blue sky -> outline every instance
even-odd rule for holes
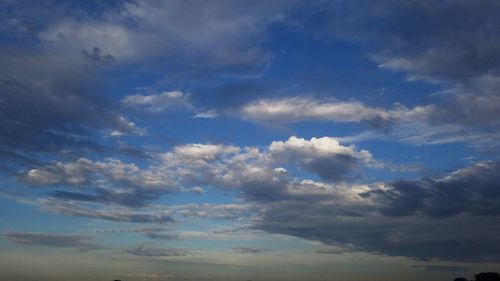
[[[499,271],[500,149],[500,4],[493,1],[356,1],[106,1],[2,1],[0,12],[0,126],[0,277],[7,280],[293,280],[445,280],[482,271]]]

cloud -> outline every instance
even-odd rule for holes
[[[163,196],[187,189],[198,193],[203,191],[202,187],[209,186],[233,192],[249,200],[275,200],[287,196],[287,188],[297,183],[303,175],[288,172],[283,166],[295,166],[305,172],[317,175],[326,180],[334,182],[351,180],[351,176],[359,174],[366,168],[381,168],[384,164],[374,159],[369,151],[357,149],[354,145],[344,146],[336,139],[329,137],[305,139],[291,136],[287,141],[276,141],[263,148],[216,144],[188,144],[176,146],[168,152],[161,153],[148,166],[140,167],[134,163],[126,163],[116,159],[109,158],[99,161],[81,158],[73,162],[55,162],[19,174],[18,179],[29,186],[50,188],[49,196],[54,199],[105,205],[131,207],[146,207]],[[78,208],[71,210],[64,208],[64,213],[98,218],[122,220],[148,220],[140,215],[135,219],[131,217],[120,218],[119,214]],[[191,210],[185,209],[184,214],[202,216],[209,206],[191,205]],[[210,210],[212,217],[227,217],[226,210],[219,206]],[[242,206],[225,206],[235,210]],[[242,209],[236,216],[241,215],[248,210]]]
[[[201,112],[200,112],[193,116],[193,118],[205,118],[203,119],[216,118],[218,116],[217,112],[214,110],[207,110],[209,111]]]
[[[118,183],[125,186],[130,186],[146,188],[157,188],[161,187],[168,188],[173,182],[168,177],[153,169],[147,170],[143,170],[133,163],[125,163],[119,160],[110,158],[100,161],[94,161],[84,158],[80,158],[74,162],[68,163],[55,162],[40,168],[31,169],[19,178],[28,185],[37,186],[55,186],[59,185],[80,186],[105,186],[110,183]]]
[[[312,121],[342,123],[361,123],[367,125],[369,130],[362,133],[358,136],[343,138],[356,141],[366,139],[395,139],[399,141],[419,145],[427,145],[449,143],[461,143],[478,148],[497,147],[496,143],[500,136],[495,131],[500,122],[496,116],[500,103],[496,96],[491,94],[485,95],[474,93],[463,88],[458,87],[446,91],[434,100],[435,104],[430,104],[408,108],[400,104],[396,104],[390,109],[371,107],[357,101],[346,102],[329,99],[316,99],[309,97],[288,97],[276,99],[261,99],[242,106],[237,110],[239,116],[244,119],[264,124],[281,125]]]
[[[96,188],[94,194],[57,190],[49,193],[50,196],[61,200],[69,200],[80,201],[104,204],[115,204],[130,207],[143,207],[149,204],[149,202],[158,199],[165,193],[157,190],[131,189],[133,190],[113,189],[115,190],[98,189]]]
[[[92,241],[91,237],[80,235],[59,234],[47,233],[25,232],[6,232],[2,234],[4,238],[13,243],[35,246],[57,247],[64,248],[75,248],[79,250],[86,251],[90,250],[103,249],[104,247],[97,244]]]
[[[347,248],[336,246],[325,246],[315,250],[316,253],[321,254],[333,254],[335,255],[344,253],[349,251],[349,249]]]
[[[342,146],[337,139],[328,137],[305,139],[292,136],[286,142],[280,141],[273,141],[269,147],[269,152],[275,160],[286,162],[295,162],[303,169],[314,173],[318,175],[323,179],[333,181],[342,179],[346,176],[358,170],[363,166],[376,166],[377,164],[368,150],[357,150],[355,146]]]
[[[401,105],[397,105],[393,109],[387,110],[383,108],[370,107],[358,101],[339,101],[332,99],[316,99],[308,97],[288,97],[277,99],[262,99],[251,102],[241,107],[240,111],[243,117],[253,121],[283,124],[310,121],[339,122],[353,122],[357,123],[362,122],[368,123],[374,125],[381,124],[379,126],[391,124],[393,120],[397,120],[409,115],[416,114],[427,109],[421,107],[417,107],[413,109],[409,109]]]
[[[144,245],[140,245],[126,250],[127,253],[137,256],[150,257],[179,257],[192,256],[200,253],[197,251],[187,249],[175,248],[155,248],[147,247]]]
[[[69,216],[84,217],[105,220],[122,222],[139,223],[156,223],[161,224],[170,223],[174,221],[171,215],[170,211],[164,209],[153,211],[146,209],[136,209],[109,207],[97,205],[98,208],[91,208],[75,202],[71,201],[56,199],[48,197],[50,198],[42,198],[37,200],[33,205],[37,206],[44,211]]]
[[[410,79],[424,79],[432,81],[458,81],[462,82],[473,79],[486,74],[498,74],[500,58],[496,48],[500,45],[499,32],[495,27],[500,24],[496,14],[500,9],[498,3],[483,1],[424,2],[412,0],[403,2],[395,1],[383,1],[377,4],[373,3],[359,7],[360,1],[341,1],[331,4],[328,8],[339,16],[332,18],[333,31],[342,37],[369,42],[375,47],[373,58],[380,63],[380,67],[407,72]],[[375,23],[386,22],[382,25]]]
[[[203,188],[199,187],[194,187],[188,190],[191,191],[193,193],[199,194],[203,194],[205,192]]]
[[[121,115],[106,97],[100,97],[92,93],[98,89],[94,75],[80,66],[80,60],[76,58],[66,58],[52,53],[40,54],[32,50],[17,49],[0,54],[1,66],[9,65],[0,69],[0,83],[5,94],[0,105],[1,109],[0,122],[7,132],[0,137],[0,144],[4,149],[17,150],[23,152],[36,151],[49,151],[57,153],[66,148],[99,150],[100,146],[96,142],[99,132],[114,131],[124,134],[141,134],[141,129]],[[47,70],[45,65],[52,65],[51,69]]]
[[[197,218],[213,219],[234,220],[244,220],[255,216],[257,211],[253,205],[247,204],[208,204],[210,203],[196,204],[192,203],[190,204],[181,205],[173,207],[173,213],[188,218],[192,217]]]
[[[102,136],[144,135],[146,131],[136,124],[121,112],[123,104],[115,100],[115,94],[109,91],[111,82],[121,77],[123,68],[133,75],[144,73],[162,75],[174,80],[190,77],[236,76],[242,78],[258,75],[269,66],[271,55],[261,46],[265,31],[270,24],[279,21],[294,1],[274,1],[270,3],[261,2],[250,5],[237,5],[231,1],[221,1],[216,3],[172,1],[167,3],[162,1],[115,1],[111,3],[101,3],[97,1],[84,5],[47,0],[27,8],[24,4],[11,1],[1,2],[2,10],[9,12],[0,14],[0,22],[5,23],[0,30],[0,35],[5,38],[0,56],[0,85],[4,94],[0,106],[0,125],[6,131],[0,137],[0,151],[14,151],[21,156],[37,157],[39,152],[82,154],[91,151],[102,151],[106,149]],[[176,99],[173,91],[156,95],[129,95],[126,100],[154,112],[170,107],[170,102],[190,108],[186,96]],[[196,118],[213,118],[215,111],[192,111]],[[14,157],[1,164],[7,167],[26,164]]]
[[[171,1],[146,1],[130,2],[127,1],[116,3],[102,13],[93,14],[80,10],[87,17],[61,17],[62,20],[51,22],[37,37],[49,44],[59,46],[69,49],[90,49],[96,47],[115,58],[117,63],[127,65],[134,65],[140,62],[144,64],[155,64],[154,70],[158,72],[158,67],[163,70],[167,69],[173,76],[186,71],[193,75],[206,75],[223,70],[228,75],[253,75],[262,71],[267,66],[270,56],[260,45],[265,30],[268,25],[279,20],[288,8],[295,5],[294,1],[274,1],[270,3],[261,2],[250,5],[236,5],[231,1],[221,1],[216,3]]]
[[[169,92],[164,92],[160,94],[144,95],[129,95],[125,97],[122,101],[126,106],[142,108],[149,112],[158,113],[170,108],[176,109],[193,110],[193,106],[191,104],[189,100],[189,95],[179,91],[173,91]]]
[[[273,251],[273,249],[263,248],[242,247],[235,247],[233,248],[232,248],[235,252],[243,254],[262,254]]]
[[[387,189],[370,191],[363,195],[373,199],[378,202],[382,202],[383,207],[382,212],[387,215],[400,216],[410,215],[416,212],[423,212],[427,215],[433,217],[444,217],[456,215],[462,213],[471,213],[476,215],[489,216],[493,216],[500,215],[500,204],[496,203],[496,198],[500,198],[500,192],[497,188],[497,183],[500,179],[500,162],[485,161],[456,171],[440,179],[425,179],[417,181],[401,181],[393,183]]]
[[[500,205],[496,204],[499,167],[497,162],[480,162],[474,165],[458,170],[438,179],[428,179],[400,181],[389,183],[379,183],[344,189],[334,185],[318,190],[298,186],[299,192],[288,191],[289,196],[273,201],[261,201],[261,218],[253,227],[267,232],[285,234],[322,242],[335,247],[346,247],[351,250],[396,256],[403,256],[419,259],[435,259],[461,261],[499,261],[500,257],[492,246],[500,242],[497,237],[491,235],[499,226],[497,219],[500,209]],[[313,195],[319,192],[323,192],[322,196]]]
[[[119,233],[152,233],[166,231],[170,229],[163,227],[144,227],[142,228],[122,228],[124,229],[118,228],[114,228],[96,229],[95,232],[98,233],[106,233],[110,234]]]
[[[496,16],[500,9],[498,3],[486,1],[393,1],[389,0],[375,4],[363,5],[358,1],[336,1],[319,4],[317,12],[332,14],[330,22],[322,26],[323,30],[338,39],[348,40],[355,44],[370,44],[369,56],[382,69],[404,73],[410,81],[418,80],[439,85],[443,91],[432,96],[434,110],[423,123],[416,123],[414,130],[410,125],[393,131],[403,131],[401,135],[405,141],[418,144],[430,144],[460,142],[483,149],[497,148],[499,137],[495,132],[499,129],[498,104],[500,74],[499,31],[500,22]]]

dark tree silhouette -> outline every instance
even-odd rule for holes
[[[475,275],[475,281],[500,281],[500,274],[496,272],[482,272],[484,273],[479,273]]]

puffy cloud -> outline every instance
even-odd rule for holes
[[[168,188],[174,186],[174,182],[169,177],[154,169],[143,170],[133,163],[125,163],[119,160],[110,158],[103,161],[93,161],[85,158],[81,158],[73,162],[67,163],[55,162],[49,165],[38,168],[31,169],[20,178],[26,183],[33,186],[61,185],[78,186],[91,186],[104,187],[115,184],[119,184],[127,187],[158,188]]]
[[[345,247],[351,251],[360,251],[422,259],[436,258],[444,260],[467,261],[499,261],[500,257],[495,246],[500,240],[492,234],[499,226],[497,220],[500,208],[497,203],[499,166],[496,162],[481,162],[475,165],[458,170],[438,179],[427,179],[367,185],[354,189],[337,189],[336,185],[324,190],[323,196],[310,196],[318,192],[302,186],[300,194],[290,192],[290,196],[271,202],[262,202],[262,217],[254,227],[270,232],[290,235],[318,241],[336,247]]]
[[[373,199],[381,204],[383,213],[392,216],[405,216],[420,212],[433,217],[444,217],[456,215],[462,213],[470,213],[475,215],[492,216],[500,215],[500,205],[496,202],[500,195],[500,191],[497,183],[500,178],[500,163],[487,161],[488,162],[480,162],[474,165],[456,171],[442,178],[436,180],[428,179],[417,181],[401,181],[393,183],[389,188],[370,191],[362,195]]]
[[[314,196],[321,196],[323,191],[331,189],[331,185],[299,180],[304,176],[289,172],[283,166],[296,166],[304,171],[317,175],[330,181],[344,181],[365,168],[380,168],[380,164],[367,150],[359,150],[354,146],[343,146],[334,138],[313,138],[309,140],[296,137],[292,137],[285,141],[277,141],[263,148],[215,144],[189,144],[176,146],[168,152],[161,154],[147,167],[140,167],[133,163],[127,163],[111,158],[100,161],[94,161],[84,158],[68,163],[57,162],[27,171],[19,175],[19,179],[32,187],[50,187],[49,196],[58,203],[53,206],[46,204],[47,209],[63,214],[113,220],[138,222],[145,221],[160,222],[169,220],[169,213],[153,216],[146,213],[136,213],[123,209],[107,209],[102,207],[111,205],[131,208],[146,207],[159,198],[174,191],[189,190],[196,192],[202,191],[201,186],[210,186],[233,192],[246,199],[254,201],[270,201],[299,196],[307,189],[316,192]],[[245,205],[200,205],[192,204],[176,211],[178,215],[225,219],[248,218],[255,210]],[[93,204],[97,209],[88,208],[75,202]],[[68,204],[59,204],[67,199]]]
[[[361,166],[368,166],[377,164],[368,150],[356,150],[356,146],[343,146],[334,138],[327,137],[317,138],[312,138],[308,140],[291,136],[286,142],[280,141],[273,142],[269,147],[269,151],[274,159],[284,159],[283,162],[295,162],[303,169],[317,174],[322,178],[328,180],[339,180],[353,172],[359,170]]]

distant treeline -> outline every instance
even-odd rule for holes
[[[474,279],[470,281],[500,281],[500,274],[496,272],[482,272],[484,273],[479,273],[475,275],[474,274]],[[455,278],[454,281],[469,281],[468,279],[467,279],[463,277],[457,277],[459,278]]]

